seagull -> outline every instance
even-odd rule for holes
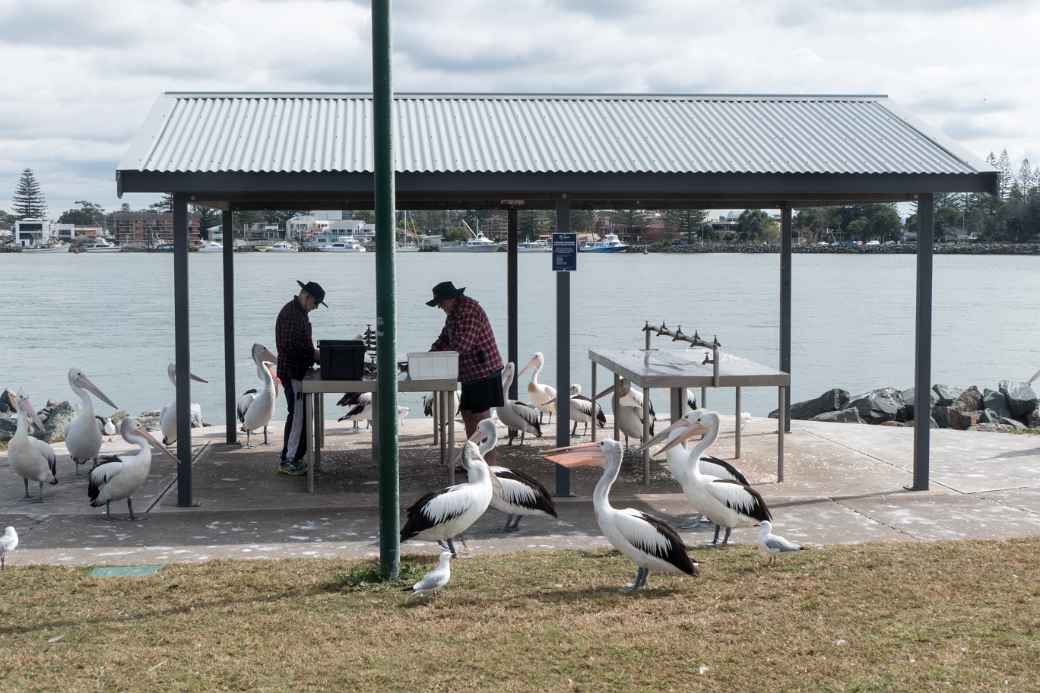
[[[118,433],[118,430],[110,417],[94,416],[98,424],[98,428],[102,435],[107,436],[110,438]]]
[[[56,456],[52,447],[43,441],[28,434],[33,423],[42,431],[43,425],[27,396],[19,392],[16,399],[16,408],[18,412],[17,426],[15,434],[8,444],[8,460],[13,471],[23,479],[25,490],[25,498],[29,499],[29,481],[38,481],[40,494],[38,501],[43,501],[43,487],[45,482],[54,485],[58,483],[56,475]]]
[[[89,475],[88,493],[91,507],[106,506],[106,518],[110,518],[110,502],[126,498],[130,520],[136,519],[133,512],[131,496],[142,486],[147,479],[151,468],[151,445],[155,446],[176,462],[177,458],[156,440],[138,420],[127,417],[121,422],[120,431],[123,439],[139,448],[134,453],[121,455],[112,461],[101,464],[94,468]]]
[[[7,526],[2,536],[0,536],[0,570],[5,569],[6,556],[17,548],[19,543],[19,538],[14,526]]]
[[[593,465],[603,467],[604,471],[594,490],[593,500],[597,521],[603,534],[615,548],[635,562],[638,568],[634,581],[625,587],[623,591],[638,591],[646,586],[650,570],[674,574],[698,575],[698,564],[691,558],[683,541],[672,527],[665,522],[645,512],[632,508],[615,509],[610,503],[609,494],[619,472],[624,450],[618,441],[607,439],[598,442],[550,450],[546,452],[547,459],[568,468]]]
[[[805,550],[806,547],[799,545],[771,532],[772,526],[770,521],[766,520],[759,523],[759,534],[758,545],[760,553],[764,556],[768,556],[771,564],[775,559],[775,554]]]
[[[445,550],[440,553],[437,566],[426,574],[410,588],[406,588],[402,591],[411,592],[409,598],[418,595],[435,594],[447,585],[451,576],[450,562],[453,556],[451,551]]]
[[[80,400],[79,411],[67,427],[65,433],[65,441],[68,452],[74,463],[75,472],[78,476],[80,465],[93,461],[96,465],[103,439],[103,431],[97,424],[91,393],[114,409],[118,408],[81,370],[73,368],[68,371],[68,380],[70,387]]]
[[[342,398],[337,404],[340,406],[351,406],[351,408],[342,416],[337,420],[341,422],[349,419],[353,423],[353,430],[358,430],[358,422],[362,420],[366,420],[366,428],[370,428],[373,414],[373,401],[371,392],[362,392],[355,395],[355,393],[349,393]]]

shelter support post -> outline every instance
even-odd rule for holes
[[[791,346],[792,332],[791,328],[792,310],[792,209],[790,204],[784,204],[781,208],[781,281],[780,294],[781,298],[780,313],[780,370],[789,374],[791,370]],[[790,386],[784,389],[784,400],[777,405],[784,408],[784,418],[785,432],[790,432]]]
[[[234,353],[234,278],[232,209],[222,210],[221,219],[223,250],[223,300],[224,324],[225,394],[226,444],[232,445],[237,443],[236,406],[235,360]]]
[[[556,385],[557,392],[556,413],[557,426],[556,443],[559,448],[570,444],[570,417],[569,396],[570,374],[570,273],[565,271],[556,272],[556,290],[557,294],[556,317],[557,372]],[[567,233],[570,229],[570,200],[562,196],[556,203],[556,229],[558,233]],[[556,496],[570,496],[571,472],[567,467],[556,465]]]
[[[392,97],[390,0],[372,0],[373,134],[376,234],[377,342],[377,391],[374,404],[374,411],[378,424],[380,522],[380,561],[383,577],[392,580],[398,577],[400,565],[399,517],[399,470],[398,445],[395,271],[395,199],[392,141]]]
[[[192,461],[191,420],[189,321],[188,256],[190,242],[187,211],[187,196],[178,192],[173,198],[174,250],[174,296],[176,384],[177,447],[178,469],[177,483],[179,507],[190,507],[192,503]]]
[[[508,361],[513,363],[518,368],[518,210],[512,207],[507,210],[508,220],[507,249],[507,345]],[[515,400],[518,394],[518,378],[514,377],[507,394],[508,398]]]
[[[592,399],[591,441],[595,442],[597,439],[597,428],[598,422],[596,412],[599,405],[595,397],[597,393],[597,365],[595,361],[590,360],[591,365],[590,382],[590,399]]]
[[[924,491],[929,489],[930,445],[930,419],[932,303],[934,200],[933,194],[923,194],[918,197],[917,219],[918,223],[917,248],[915,349],[914,456],[914,466],[912,490]]]

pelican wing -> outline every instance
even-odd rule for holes
[[[90,472],[88,484],[88,495],[91,501],[95,501],[100,494],[102,487],[110,482],[123,471],[125,464],[122,460],[116,459],[115,461],[103,463],[97,466]]]
[[[688,575],[696,575],[696,566],[690,557],[683,541],[671,526],[656,517],[632,508],[627,508],[618,512],[616,526],[626,540],[638,549],[661,560],[666,561]]]
[[[257,391],[256,389],[251,389],[244,392],[238,399],[236,403],[236,410],[238,419],[240,423],[244,423],[245,416],[256,395]]]
[[[706,456],[701,458],[701,470],[704,474],[715,477],[719,479],[728,479],[749,487],[749,483],[740,471],[729,462],[713,456]]]
[[[531,425],[535,430],[538,437],[541,437],[540,411],[535,407],[524,402],[514,401],[511,405],[514,412],[527,423]]]
[[[431,395],[424,395],[422,400],[424,416],[429,417],[433,417],[433,409],[434,397]]]
[[[593,407],[592,401],[583,395],[572,396],[571,399],[572,403],[579,412],[590,418],[592,417]]]
[[[553,517],[558,517],[551,495],[539,481],[522,472],[498,466],[490,468],[492,472],[501,482],[501,495],[503,500],[510,504],[533,510],[539,510]]]
[[[405,526],[401,530],[400,537],[403,541],[433,527],[450,521],[462,515],[469,507],[471,496],[467,492],[469,484],[458,484],[423,496],[407,509]]]
[[[30,436],[29,441],[35,450],[45,459],[52,475],[56,476],[56,455],[51,445],[37,438]]]
[[[728,507],[741,514],[760,522],[772,520],[772,516],[762,496],[750,486],[728,479],[716,479],[707,486],[708,491]]]

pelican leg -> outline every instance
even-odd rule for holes
[[[576,436],[576,432],[578,424],[578,422],[576,418],[575,420],[572,429],[571,434],[572,436]]]
[[[625,586],[621,591],[628,592],[634,592],[640,590],[645,586],[648,573],[648,569],[640,567],[637,571],[636,575],[633,581]]]
[[[440,546],[442,550],[448,550],[448,544],[443,540],[438,540],[437,542],[438,546]]]
[[[23,496],[27,499],[30,499],[31,497],[29,492],[29,488],[28,479],[23,479],[25,491],[25,496]]]
[[[106,502],[106,520],[111,520],[110,507],[110,502]]]
[[[506,522],[504,526],[501,531],[504,532],[508,532],[512,531],[511,526],[512,521],[514,516],[511,514],[507,514]]]
[[[132,499],[128,496],[127,501],[129,516],[129,520],[133,521],[136,519],[133,511],[132,504]]]
[[[34,501],[36,502],[43,502],[44,498],[44,482],[40,481],[39,484],[39,498]]]
[[[246,430],[247,436],[247,442],[245,447],[247,448],[251,448],[251,432],[248,430]]]
[[[721,526],[719,525],[715,525],[714,537],[711,545],[717,545],[718,543]]]
[[[451,553],[453,558],[457,558],[457,553],[452,539],[447,539],[447,548]]]
[[[525,431],[521,431],[519,445],[522,446],[524,445],[525,435]]]
[[[519,515],[515,515],[514,518],[512,527],[511,531],[518,531],[520,522],[523,516]]]
[[[265,446],[269,445],[268,436],[268,430],[266,424],[264,427],[264,444]]]
[[[724,546],[728,545],[728,543],[732,529],[733,528],[727,527],[724,538],[722,544]]]

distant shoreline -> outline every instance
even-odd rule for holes
[[[1040,255],[1040,244],[990,243],[975,242],[971,243],[936,243],[933,250],[934,254],[979,255]],[[647,246],[647,253],[681,254],[718,253],[746,253],[751,254],[780,253],[779,243],[763,244],[741,243],[704,243],[663,247]],[[866,255],[889,254],[917,254],[917,243],[900,243],[891,245],[855,246],[793,246],[792,252],[798,254],[855,254]]]

